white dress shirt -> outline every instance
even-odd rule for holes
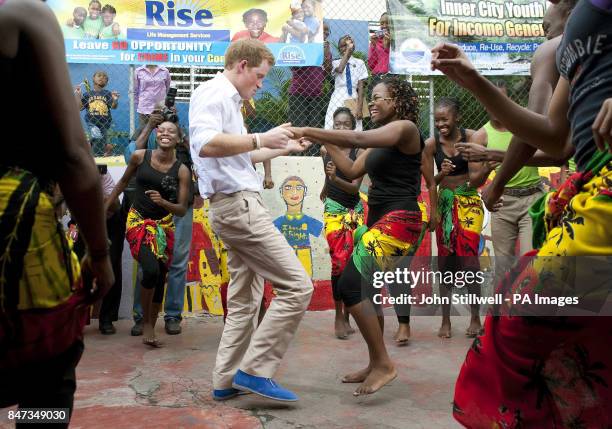
[[[208,198],[218,192],[228,194],[245,190],[257,192],[261,191],[261,181],[252,164],[249,151],[238,155],[217,158],[200,156],[201,149],[220,133],[240,135],[247,134],[241,110],[242,100],[236,88],[226,77],[223,73],[219,72],[215,77],[201,84],[192,94],[189,110],[189,125],[191,154],[198,178],[199,191],[204,198]]]

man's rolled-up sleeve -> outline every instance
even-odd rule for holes
[[[199,156],[201,149],[213,139],[218,134],[223,132],[223,119],[222,101],[208,91],[202,91],[198,96],[191,100],[189,115],[190,141],[193,156]]]

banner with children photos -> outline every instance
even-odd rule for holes
[[[392,39],[390,58],[390,69],[392,73],[429,75],[441,73],[431,71],[430,65],[432,48],[439,42],[447,42],[457,44],[462,48],[479,71],[486,75],[528,75],[532,55],[546,37],[542,22],[547,9],[547,2],[543,0],[507,0],[495,2],[488,0],[419,0],[417,8],[412,0],[386,0],[391,21]]]
[[[78,0],[47,0],[48,4],[55,13],[64,34],[67,61],[71,63],[122,64],[160,64],[168,66],[223,66],[225,52],[232,41],[250,38],[255,38],[266,43],[275,56],[277,66],[302,66],[323,65],[323,13],[322,0],[263,0],[256,2],[249,0],[134,0]]]

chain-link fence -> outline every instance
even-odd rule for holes
[[[109,156],[121,154],[129,142],[130,133],[132,96],[129,83],[130,67],[125,65],[70,64],[69,70],[77,103],[81,108],[81,117],[83,126],[88,139],[96,156]]]
[[[329,1],[324,2],[314,1],[315,6],[323,8],[326,41],[324,51],[325,61],[322,67],[272,67],[263,86],[252,102],[245,103],[245,123],[251,132],[263,132],[286,121],[298,126],[306,126],[331,128],[333,124],[332,116],[337,107],[347,106],[356,112],[358,101],[368,102],[371,83],[378,77],[387,72],[390,41],[382,14],[387,6],[384,0]],[[83,108],[83,124],[96,156],[121,155],[139,124],[138,114],[135,109],[137,89],[134,85],[134,66],[114,65],[71,64],[70,69],[74,85],[80,87],[80,103]],[[436,100],[443,96],[456,98],[461,104],[461,125],[466,128],[479,129],[488,121],[486,110],[468,93],[443,76],[413,76],[401,76],[410,82],[421,100],[419,126],[425,139],[433,132],[433,107]],[[178,90],[177,103],[178,116],[182,126],[187,128],[188,104],[192,91],[202,82],[213,76],[220,68],[181,67],[170,69],[171,77]],[[526,105],[529,86],[528,77],[494,77],[506,81],[509,95],[521,104]],[[364,108],[357,128],[368,129],[375,127]],[[104,72],[108,78],[104,88],[94,87],[98,70]],[[347,35],[354,49],[346,57],[346,66],[342,60],[348,46]],[[320,149],[314,145],[306,155],[318,155]],[[103,98],[100,94],[103,90],[108,91]]]

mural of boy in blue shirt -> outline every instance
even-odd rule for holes
[[[101,156],[107,152],[109,148],[106,147],[107,139],[107,133],[111,126],[112,120],[111,109],[116,109],[118,104],[119,94],[117,91],[109,91],[104,89],[108,82],[108,75],[103,71],[98,71],[93,74],[94,89],[82,94],[80,84],[75,88],[75,92],[80,110],[86,110],[85,120],[89,132],[90,140],[93,150],[94,156]]]
[[[303,179],[297,176],[289,176],[283,182],[280,188],[280,193],[287,207],[285,215],[281,216],[274,220],[274,224],[285,237],[288,242],[292,247],[309,276],[312,277],[313,272],[312,267],[312,258],[310,240],[310,235],[319,237],[323,228],[322,222],[303,213],[303,201],[307,191],[307,188]]]

